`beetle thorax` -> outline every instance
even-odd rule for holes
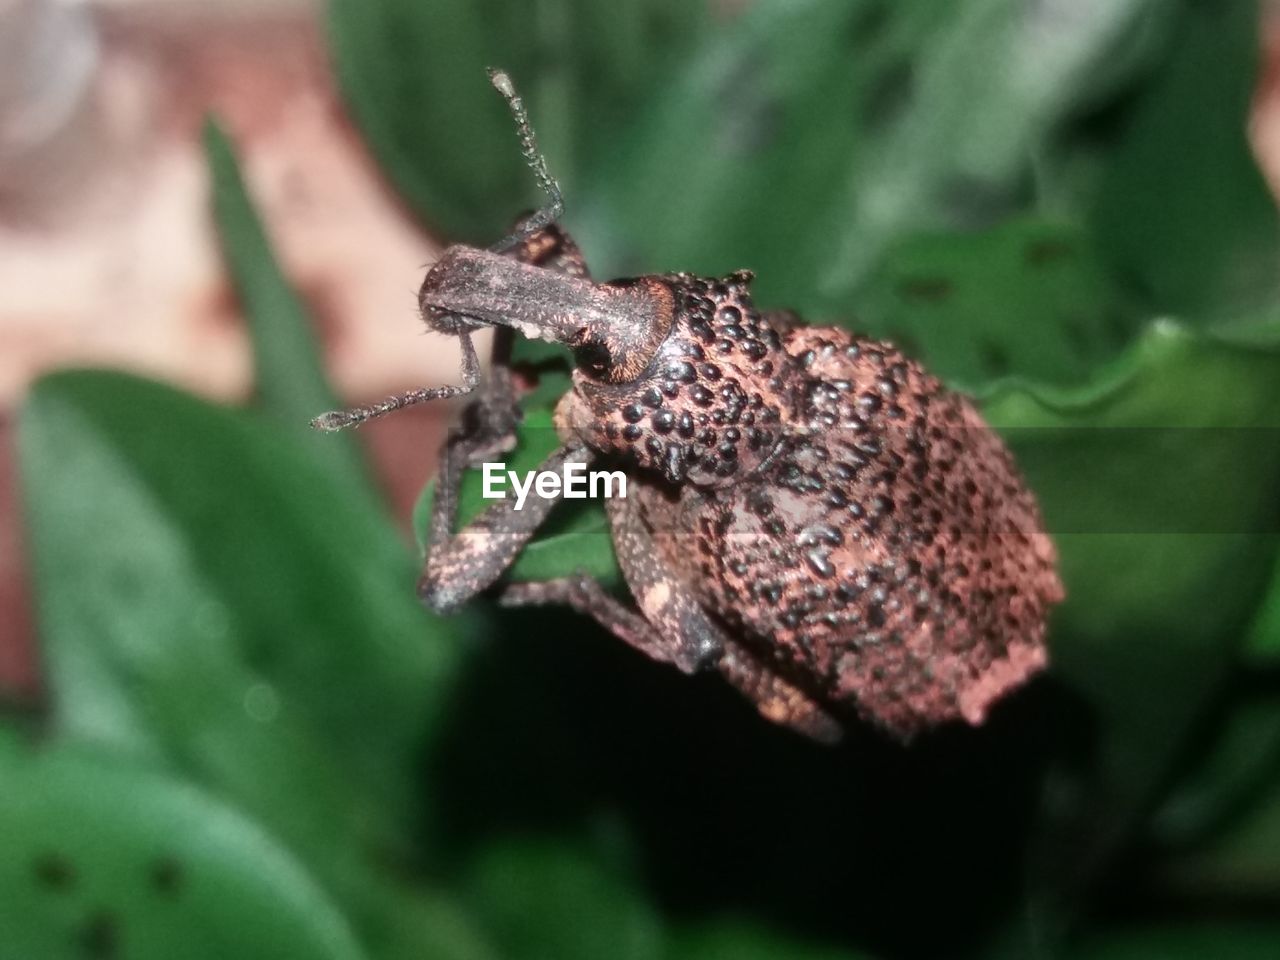
[[[757,468],[775,450],[794,404],[790,361],[777,330],[755,309],[748,291],[751,274],[741,271],[718,281],[681,274],[665,277],[673,292],[674,319],[669,333],[642,374],[630,383],[604,384],[577,370],[567,413],[573,431],[602,452],[621,454],[646,468],[657,470],[673,483],[690,482],[710,486],[728,485]]]

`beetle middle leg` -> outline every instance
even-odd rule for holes
[[[719,671],[730,683],[755,704],[760,714],[770,721],[790,728],[822,743],[834,743],[842,739],[843,731],[838,721],[812,698],[763,662],[741,643],[733,641],[726,645],[725,654],[718,665]]]
[[[737,640],[728,635],[695,598],[689,588],[668,569],[633,503],[624,499],[607,501],[616,553],[626,581],[639,609],[634,609],[609,593],[597,582],[584,575],[507,586],[498,599],[505,606],[562,604],[595,619],[599,624],[632,647],[659,662],[670,663],[689,673],[712,662],[727,680],[756,705],[763,716],[821,742],[832,743],[842,738],[842,726],[818,703],[763,662]]]
[[[705,609],[686,583],[676,577],[664,559],[663,551],[641,515],[638,500],[612,500],[607,503],[618,560],[628,584],[648,622],[680,652],[676,664],[714,664],[720,673],[758,706],[760,713],[774,722],[784,724],[815,739],[831,743],[841,738],[841,726],[818,703],[775,671],[730,633]]]
[[[582,575],[541,582],[513,584],[504,589],[499,601],[509,606],[563,603],[594,619],[620,639],[657,661],[670,663],[688,674],[718,661],[727,641],[724,631],[701,606],[686,585],[662,564],[662,560],[632,501],[620,497],[606,502],[615,550],[625,580],[637,604],[638,612],[605,591],[598,583]]]
[[[650,658],[663,663],[673,663],[671,645],[642,614],[607,592],[601,584],[584,573],[550,580],[510,584],[500,593],[499,602],[507,607],[562,605],[590,617],[616,637]]]

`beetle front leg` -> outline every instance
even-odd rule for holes
[[[418,596],[429,608],[440,613],[451,611],[495,582],[508,569],[555,505],[556,498],[532,497],[517,511],[514,501],[505,500],[493,503],[461,531],[452,532],[457,513],[458,491],[467,466],[493,449],[493,437],[482,434],[472,437],[464,436],[447,447],[438,478],[429,531],[426,563],[418,585]],[[559,473],[567,462],[590,463],[596,454],[587,447],[569,444],[558,449],[540,464],[539,470]]]

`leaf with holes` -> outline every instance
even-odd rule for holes
[[[861,310],[851,325],[892,340],[928,362],[935,373],[954,384],[975,388],[1012,374],[1038,382],[1068,385],[1085,380],[1101,363],[1114,357],[1133,335],[1137,320],[1125,309],[1081,229],[1033,220],[1012,222],[978,234],[916,236],[902,242],[891,252],[862,299]]]
[[[438,717],[460,653],[456,640],[465,624],[431,619],[413,599],[414,564],[389,525],[367,499],[348,497],[348,489],[295,438],[238,412],[221,409],[153,383],[117,374],[59,374],[38,383],[22,414],[19,441],[39,619],[58,732],[165,762],[237,801],[286,840],[326,882],[363,901],[367,847],[400,847],[421,812],[416,763]]]
[[[365,956],[343,914],[288,848],[255,823],[196,787],[142,765],[81,747],[28,748],[0,729],[0,897],[0,958],[129,957],[139,959],[304,956],[321,960],[364,960]]]
[[[1186,4],[1166,67],[1136,96],[1132,115],[1101,162],[1099,183],[1088,205],[1092,230],[1098,240],[1100,254],[1133,295],[1141,298],[1149,309],[1210,321],[1265,308],[1280,299],[1280,283],[1275,266],[1280,257],[1280,219],[1247,138],[1250,106],[1259,69],[1258,4],[1253,0]]]
[[[1280,324],[1260,321],[1246,337],[1209,337],[1167,321],[1154,324],[1120,359],[1089,383],[1074,389],[1031,388],[1011,382],[989,393],[982,408],[1008,439],[1043,509],[1047,525],[1058,545],[1068,597],[1056,616],[1049,643],[1056,674],[1078,690],[1094,710],[1097,735],[1087,802],[1068,854],[1081,870],[1095,870],[1127,833],[1164,783],[1194,724],[1220,689],[1271,578],[1280,512],[1273,493],[1280,480],[1280,396],[1273,387],[1280,377]],[[1071,882],[1060,872],[1062,851],[1058,851],[1055,882]]]

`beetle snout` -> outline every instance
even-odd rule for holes
[[[442,332],[457,332],[462,328],[497,325],[510,327],[530,337],[570,344],[583,328],[598,322],[605,307],[600,287],[591,281],[520,262],[505,255],[457,244],[447,249],[424,279],[419,292],[419,306],[427,327]]]
[[[466,257],[457,255],[469,248],[455,246],[447,249],[426,274],[418,293],[418,304],[423,323],[433,332],[455,335],[463,330],[489,325],[480,318],[450,307],[459,305],[458,288],[474,290],[478,285],[475,268]]]
[[[481,326],[498,325],[513,328],[527,337],[552,341],[574,347],[592,374],[610,382],[625,382],[638,377],[668,333],[673,320],[673,301],[669,284],[654,276],[599,284],[583,277],[533,265],[490,251],[458,245],[448,248],[426,276],[419,291],[419,304],[424,322],[433,330],[450,334]]]

